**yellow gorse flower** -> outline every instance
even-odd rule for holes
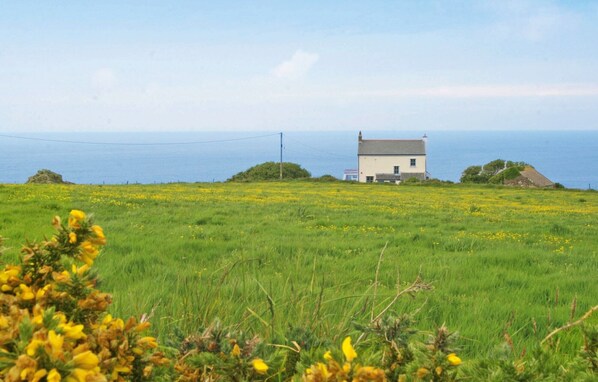
[[[233,347],[232,352],[231,350],[231,355],[235,357],[239,357],[241,354],[241,350],[237,343]]]
[[[71,232],[68,234],[69,238],[69,243],[73,244],[77,242],[77,237],[76,233],[72,232]]]
[[[81,369],[88,370],[92,370],[98,365],[99,361],[98,357],[93,353],[88,350],[74,356],[72,360],[76,368]]]
[[[95,238],[93,239],[95,243],[101,245],[105,245],[106,243],[106,238],[104,234],[103,229],[99,226],[94,224],[91,228],[92,232],[95,234]]]
[[[55,330],[50,330],[48,333],[48,343],[49,341],[51,347],[52,355],[54,358],[58,358],[63,352],[64,337],[62,335],[56,334]]]
[[[146,348],[156,348],[159,346],[158,345],[155,338],[153,337],[146,336],[138,340],[137,344],[141,347]]]
[[[252,365],[254,370],[259,374],[265,374],[267,371],[269,367],[268,366],[262,359],[258,358],[257,358],[253,360],[252,361]]]
[[[353,347],[351,343],[351,339],[350,337],[346,337],[343,342],[342,345],[342,350],[345,357],[348,362],[352,362],[357,356],[357,354]]]
[[[26,300],[31,300],[35,298],[35,295],[31,289],[31,288],[24,284],[20,284],[19,287],[21,291],[21,299]]]
[[[461,365],[462,361],[455,353],[452,353],[447,356],[447,359],[450,365],[455,366]]]
[[[86,214],[82,211],[78,210],[72,210],[69,215],[68,219],[68,223],[69,227],[74,228],[80,228],[80,222],[82,221],[86,218]]]
[[[426,368],[421,367],[421,368],[418,369],[416,373],[417,377],[421,379],[428,375],[431,372]]]
[[[31,357],[35,356],[36,352],[39,347],[43,347],[45,343],[45,341],[38,339],[32,339],[30,343],[27,345],[26,350],[27,355]]]
[[[80,248],[81,250],[80,255],[80,259],[88,265],[91,266],[93,263],[99,252],[96,246],[95,246],[89,241],[85,241],[81,243]]]
[[[323,358],[328,361],[332,360],[333,358],[331,354],[331,351],[329,350],[324,353]]]
[[[47,376],[47,382],[60,382],[61,380],[61,376],[59,372],[55,369],[51,369]]]

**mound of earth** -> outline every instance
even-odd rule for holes
[[[29,177],[26,183],[31,184],[73,184],[70,182],[63,180],[62,175],[56,173],[47,169],[43,169],[38,171],[35,175]]]

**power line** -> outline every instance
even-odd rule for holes
[[[18,136],[12,135],[0,134],[0,137],[16,139],[39,141],[47,142],[64,143],[76,144],[99,145],[129,146],[158,146],[181,145],[188,145],[201,144],[216,143],[238,141],[257,139],[267,137],[276,136],[281,133],[272,133],[263,135],[247,137],[224,139],[214,140],[198,141],[176,142],[143,143],[127,142],[103,142],[79,141],[65,140]]]
[[[295,142],[300,145],[320,153],[325,154],[329,156],[345,159],[354,159],[355,157],[335,153],[320,149],[306,144],[294,138],[292,138],[287,135],[287,140],[290,140]]]

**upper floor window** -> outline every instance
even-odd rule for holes
[[[411,167],[415,167],[416,165],[416,158],[411,158],[410,161],[410,165]]]
[[[394,166],[394,174],[397,175],[399,174],[399,166]]]

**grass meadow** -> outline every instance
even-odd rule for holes
[[[459,332],[463,357],[487,357],[509,334],[518,352],[539,342],[553,329],[579,317],[598,302],[598,192],[567,190],[535,190],[480,186],[391,186],[330,182],[276,182],[272,183],[240,183],[96,186],[74,185],[0,185],[0,235],[5,238],[2,262],[14,262],[24,240],[40,240],[53,233],[50,222],[54,215],[66,216],[72,208],[94,214],[96,223],[103,227],[109,243],[95,263],[102,281],[101,289],[113,294],[112,312],[120,316],[151,314],[152,330],[163,341],[177,332],[192,333],[219,319],[224,325],[273,339],[299,328],[337,342],[353,330],[353,322],[364,323],[387,306],[396,294],[397,286],[406,287],[419,275],[435,289],[399,300],[390,310],[400,313],[416,311],[417,327],[425,332],[443,324]],[[564,353],[575,353],[582,343],[578,330],[561,333],[559,348]]]

